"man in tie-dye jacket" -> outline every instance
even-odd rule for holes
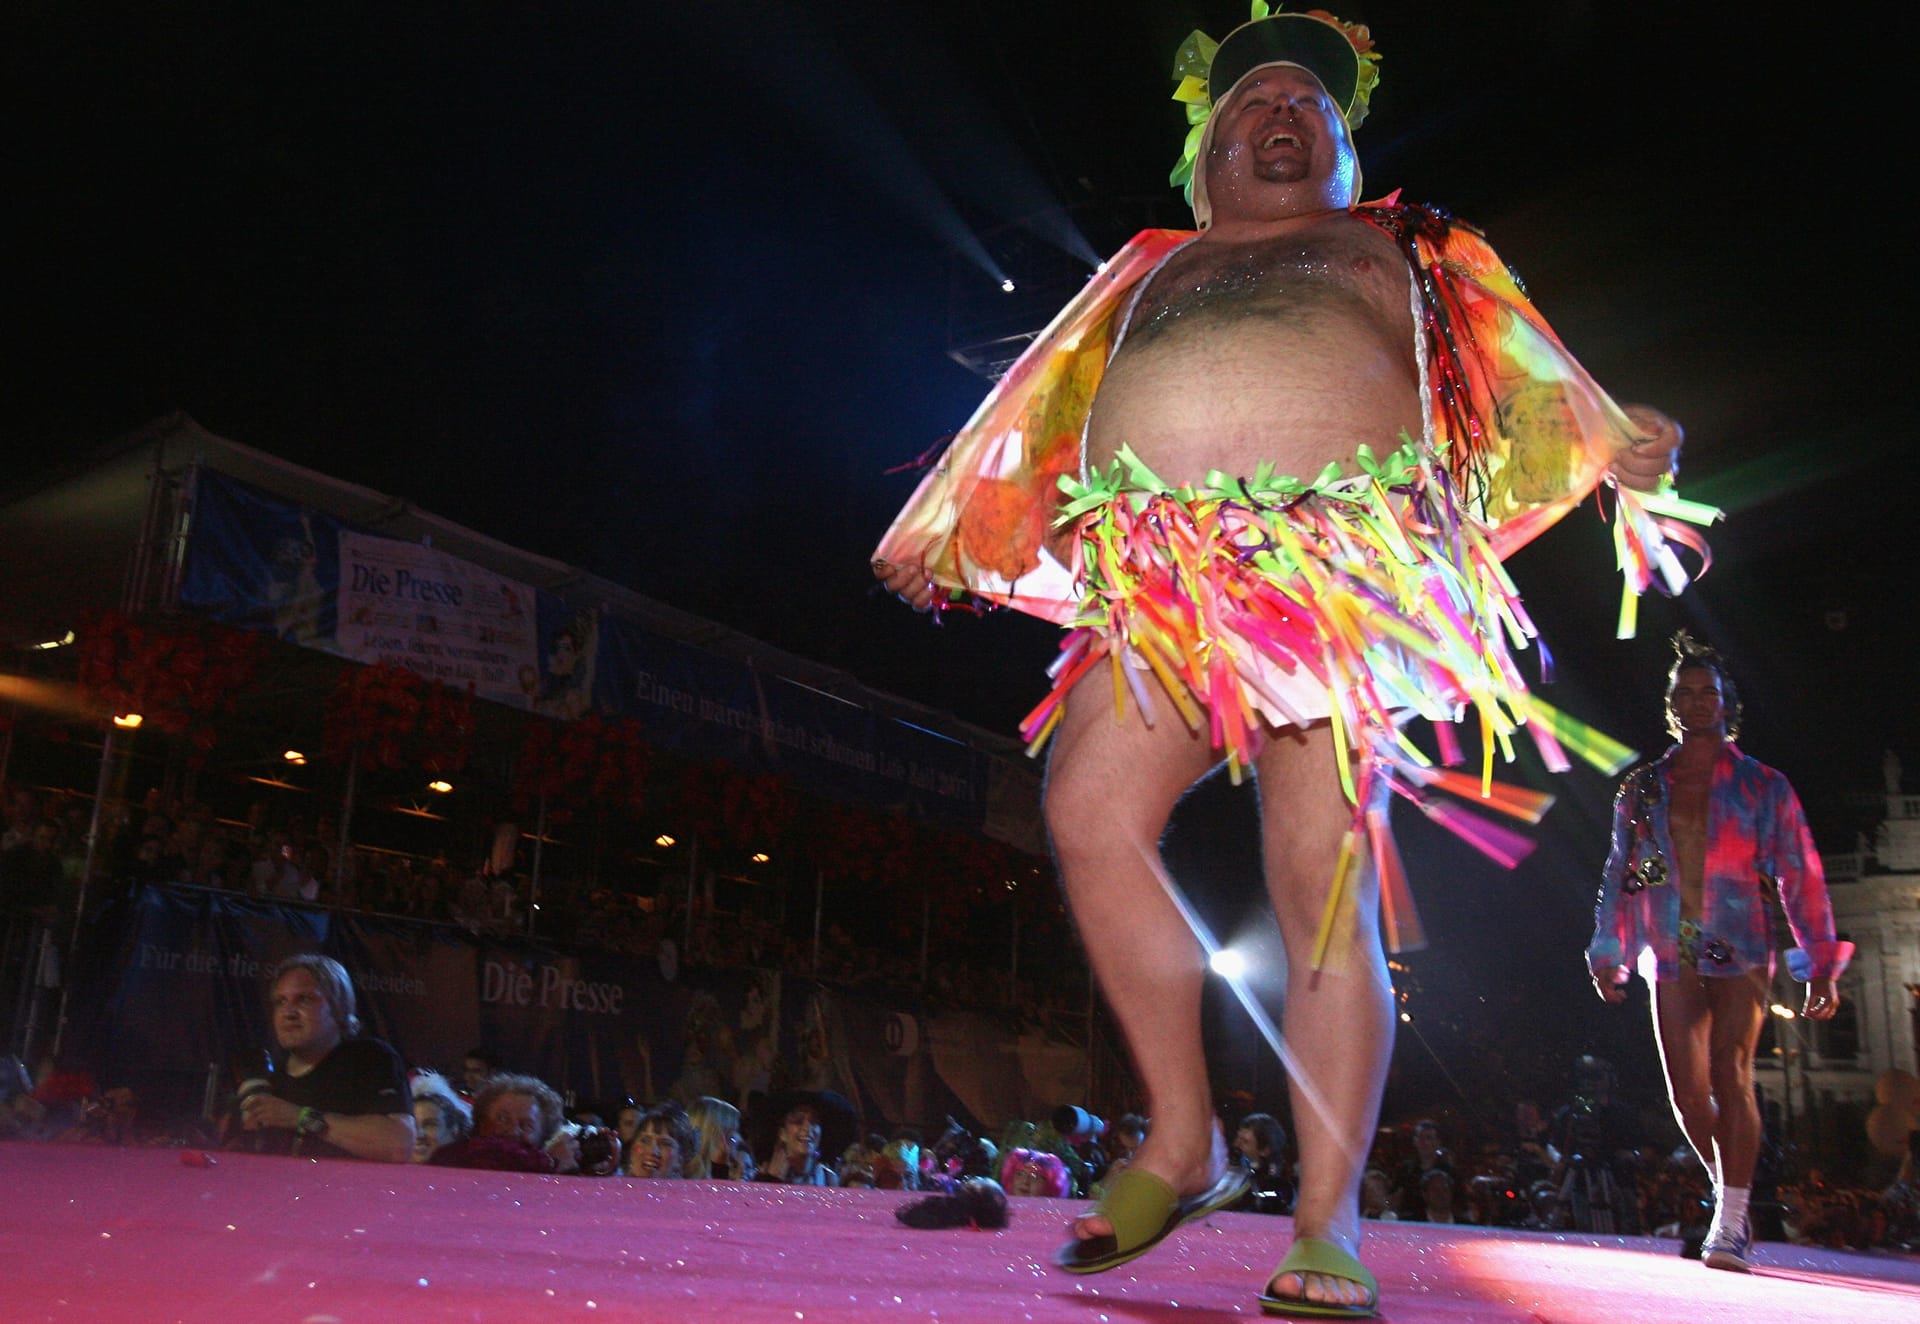
[[[1722,659],[1681,632],[1673,639],[1677,657],[1668,681],[1668,727],[1679,742],[1658,760],[1630,772],[1616,797],[1612,841],[1586,959],[1600,997],[1618,1004],[1635,967],[1651,986],[1653,1018],[1675,1116],[1715,1182],[1716,1209],[1701,1258],[1711,1267],[1746,1272],[1749,1243],[1748,1196],[1762,1131],[1752,1080],[1753,1057],[1767,1011],[1781,921],[1793,944],[1786,957],[1791,974],[1808,985],[1803,1015],[1825,1021],[1839,1009],[1837,980],[1854,947],[1837,939],[1822,867],[1796,795],[1784,775],[1741,752],[1731,739],[1738,729],[1738,702]]]

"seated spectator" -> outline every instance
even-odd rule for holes
[[[60,860],[61,827],[53,818],[38,818],[20,832],[18,844],[0,853],[0,911],[26,915],[45,925],[57,924],[69,899],[69,890]]]
[[[801,1185],[838,1186],[837,1173],[822,1161],[819,1148],[822,1134],[820,1108],[812,1102],[802,1101],[790,1105],[784,1113],[773,1148],[766,1163],[760,1166],[757,1176],[758,1181]]]
[[[434,1071],[424,1069],[413,1072],[411,1083],[416,1129],[413,1162],[427,1163],[441,1147],[466,1139],[472,1132],[472,1115],[468,1103],[459,1097],[445,1077]]]
[[[484,1047],[476,1047],[469,1050],[464,1056],[461,1093],[471,1101],[488,1080],[502,1071],[504,1064],[496,1054]]]
[[[701,1096],[687,1112],[697,1134],[696,1145],[688,1164],[688,1176],[700,1179],[739,1181],[752,1181],[757,1173],[752,1153],[741,1132],[741,1113],[732,1103],[712,1096]]]
[[[1426,1210],[1425,1178],[1428,1171],[1437,1168],[1445,1171],[1451,1184],[1454,1178],[1453,1155],[1442,1145],[1437,1124],[1431,1119],[1421,1119],[1412,1128],[1413,1155],[1402,1164],[1396,1185],[1401,1198],[1400,1215],[1403,1220],[1418,1221],[1424,1219]]]
[[[1121,1116],[1110,1125],[1106,1139],[1109,1175],[1125,1167],[1145,1140],[1149,1129],[1149,1121],[1138,1114],[1129,1112]]]
[[[848,1145],[841,1155],[836,1166],[841,1186],[871,1189],[877,1187],[875,1164],[885,1147],[884,1137],[877,1134],[871,1134]]]
[[[1233,1143],[1233,1160],[1248,1168],[1253,1178],[1251,1189],[1235,1207],[1248,1212],[1287,1214],[1292,1211],[1292,1186],[1284,1162],[1286,1133],[1277,1119],[1267,1113],[1254,1113],[1245,1117],[1236,1130]]]
[[[622,1144],[624,1151],[630,1151],[640,1121],[646,1111],[638,1102],[629,1096],[622,1099],[615,1111],[615,1131]]]
[[[874,1160],[875,1187],[888,1190],[920,1190],[924,1185],[921,1163],[922,1145],[919,1130],[909,1127],[900,1127],[894,1134],[893,1138],[884,1144]]]
[[[1073,1192],[1071,1175],[1064,1160],[1059,1155],[1046,1151],[1027,1148],[1013,1148],[1006,1153],[1002,1161],[1000,1184],[1009,1196],[1036,1196],[1052,1198],[1066,1198]]]
[[[411,1157],[416,1132],[404,1065],[390,1045],[361,1033],[352,983],[344,967],[325,955],[303,954],[287,958],[275,968],[270,984],[272,1029],[284,1057],[267,1089],[240,1100],[238,1112],[246,1148],[311,1157],[352,1157],[404,1163]]]
[[[1421,1220],[1432,1223],[1452,1223],[1456,1221],[1454,1210],[1455,1186],[1453,1178],[1447,1169],[1433,1166],[1424,1173],[1421,1180]]]
[[[1551,1179],[1541,1178],[1531,1184],[1526,1191],[1527,1211],[1518,1226],[1524,1230],[1541,1231],[1564,1230],[1569,1224],[1560,1207],[1559,1188]],[[1673,1235],[1678,1235],[1677,1227]]]
[[[578,1141],[564,1126],[563,1102],[553,1089],[534,1076],[504,1073],[488,1078],[473,1099],[474,1135],[440,1148],[430,1160],[434,1165],[538,1173],[570,1172],[578,1169]]]
[[[643,1116],[636,1130],[634,1141],[628,1152],[627,1175],[644,1179],[680,1179],[686,1176],[688,1162],[698,1155],[699,1137],[685,1110],[677,1102],[667,1101],[656,1105]]]
[[[1385,1171],[1377,1167],[1369,1167],[1363,1175],[1360,1198],[1361,1217],[1383,1221],[1396,1221],[1399,1217],[1397,1210],[1397,1196]]]

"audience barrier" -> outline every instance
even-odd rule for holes
[[[225,1068],[233,1054],[273,1044],[266,1006],[268,973],[286,955],[313,950],[339,959],[353,975],[365,1031],[390,1042],[410,1064],[457,1072],[468,1049],[484,1045],[511,1069],[531,1072],[585,1101],[713,1094],[746,1103],[752,1094],[786,1088],[833,1089],[856,1101],[867,1118],[920,1125],[955,1116],[975,1127],[994,1126],[1010,1116],[1043,1115],[1061,1099],[1083,1097],[1088,1084],[1086,1048],[981,1013],[931,1008],[906,996],[836,988],[767,970],[707,970],[530,940],[477,935],[459,927],[298,904],[185,885],[144,885],[97,908],[84,927],[69,997],[68,1048],[105,1086],[128,1085],[151,1111],[191,1112],[232,1086]]]

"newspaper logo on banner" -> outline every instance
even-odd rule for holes
[[[422,545],[341,530],[340,534],[337,647],[341,654],[358,661],[403,666],[420,675],[460,689],[470,684],[478,697],[525,708],[537,684],[535,598],[532,588]]]

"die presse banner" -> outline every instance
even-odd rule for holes
[[[197,1105],[210,1072],[229,1090],[226,1068],[242,1050],[274,1048],[268,1010],[270,971],[287,955],[316,951],[339,960],[352,976],[364,1031],[390,1042],[408,1063],[457,1075],[468,1050],[484,1046],[506,1065],[598,1104],[718,1095],[741,1104],[790,1088],[835,1090],[856,1103],[873,1128],[888,1122],[935,1126],[951,1115],[970,1127],[998,1127],[1014,1117],[1042,1117],[1061,1102],[1075,1102],[1086,1059],[1079,1047],[1009,1032],[988,1017],[953,1011],[932,1018],[911,998],[835,989],[765,970],[680,971],[673,963],[574,950],[534,939],[486,937],[454,926],[271,901],[192,885],[144,885],[91,917],[73,992],[72,1040],[104,1086],[130,1084],[155,1110],[179,1112]]]
[[[748,769],[782,774],[830,798],[908,807],[926,819],[976,829],[989,819],[994,760],[966,743],[891,717],[740,660],[682,642],[607,609],[579,606],[424,545],[376,535],[204,467],[199,471],[179,603],[197,614],[361,663],[398,665],[476,696],[566,721],[591,713],[640,719],[651,741],[698,759],[716,757]]]

